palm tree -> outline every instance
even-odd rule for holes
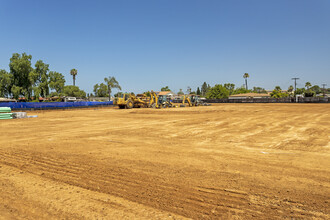
[[[243,77],[245,80],[246,90],[248,90],[247,79],[248,77],[249,79],[249,74],[248,73],[244,73]]]
[[[104,78],[104,80],[108,87],[109,99],[110,102],[111,94],[111,90],[112,88],[116,88],[120,90],[121,90],[121,88],[118,82],[115,78],[116,77],[107,77],[109,78]]]
[[[75,69],[71,69],[70,73],[73,77],[73,84],[75,87],[75,78],[76,80],[77,70]]]
[[[310,82],[306,82],[305,85],[305,86],[307,89],[307,90],[312,86]]]
[[[290,97],[293,93],[294,88],[291,84],[288,88],[287,93],[288,91],[288,93]]]

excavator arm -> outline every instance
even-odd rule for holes
[[[151,95],[150,106],[154,108],[159,108],[158,98],[157,94],[153,91],[150,92]]]
[[[184,106],[187,101],[189,107],[192,107],[192,104],[188,96],[184,96],[183,99],[182,105],[183,104]]]

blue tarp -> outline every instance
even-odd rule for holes
[[[60,108],[64,108],[81,107],[96,106],[100,106],[113,105],[113,101],[109,101],[107,102],[0,102],[0,107],[9,107],[12,109],[31,109]]]

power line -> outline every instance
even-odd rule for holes
[[[293,78],[291,79],[295,81],[295,90],[296,92],[296,83],[297,85],[296,81],[300,79],[301,78]]]
[[[294,92],[295,96],[296,97],[296,87],[297,83],[295,82],[301,78],[292,78],[293,81],[294,79],[295,85],[295,94]],[[297,102],[297,98],[296,98],[296,102]]]
[[[325,86],[327,86],[327,84],[322,84],[323,88],[323,97],[325,97]]]

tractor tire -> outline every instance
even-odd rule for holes
[[[128,100],[126,104],[126,109],[132,109],[133,107],[133,102],[130,100]]]
[[[122,105],[120,105],[119,108],[121,109],[125,109],[126,106]]]

